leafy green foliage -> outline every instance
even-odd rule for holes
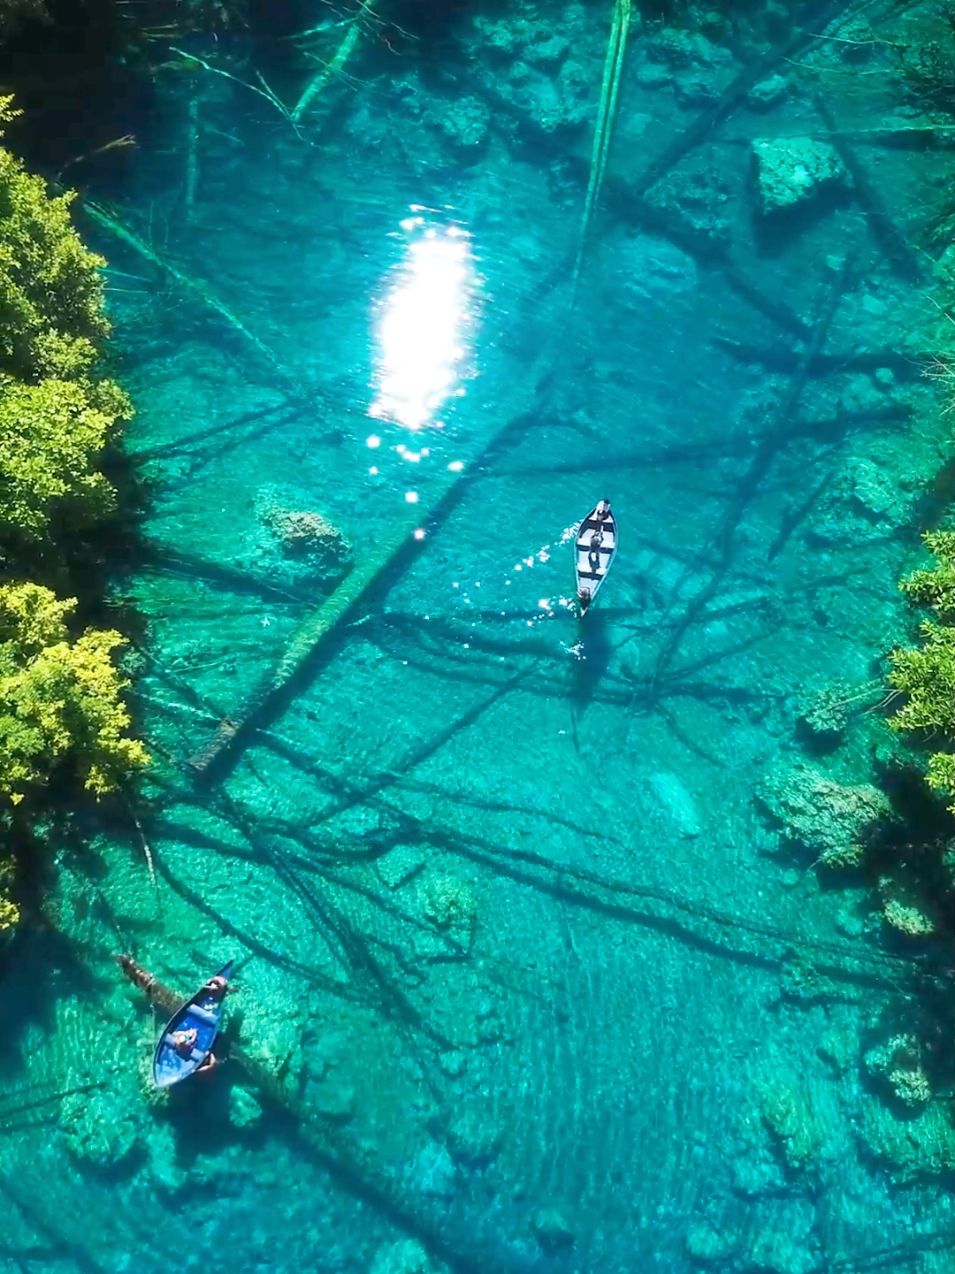
[[[937,565],[932,568],[917,570],[900,583],[900,588],[911,601],[918,604],[931,606],[945,621],[955,621],[955,532],[947,531],[926,533],[923,539],[926,547],[937,559]]]
[[[115,384],[91,377],[98,351],[95,343],[107,334],[100,270],[103,260],[85,249],[70,220],[70,196],[50,197],[42,179],[29,175],[11,153],[0,148],[0,523],[5,537],[48,538],[55,515],[63,514],[67,527],[96,519],[111,507],[112,491],[97,466],[101,452],[130,411],[129,401]],[[12,117],[9,98],[0,98],[0,125]]]
[[[95,465],[105,444],[114,433],[118,420],[128,413],[124,394],[110,382],[86,384],[47,378],[35,385],[0,380],[0,521],[8,531],[14,530],[29,538],[40,538],[48,532],[54,513],[70,523],[85,523],[111,510],[114,491]]]
[[[20,161],[0,147],[0,367],[8,373],[30,379],[40,376],[74,377],[89,372],[97,356],[97,344],[110,330],[103,308],[103,286],[99,271],[105,261],[85,248],[70,220],[72,193],[52,198],[43,179],[26,173]],[[0,125],[13,117],[10,97],[0,97]]]
[[[110,656],[124,640],[116,631],[88,630],[71,643],[65,622],[76,602],[57,600],[51,591],[33,584],[0,586],[0,797],[16,805],[31,791],[44,787],[56,766],[69,764],[87,789],[100,794],[115,790],[129,772],[145,764],[148,759],[141,743],[125,736],[131,720],[120,696],[128,683],[121,678]]]
[[[889,679],[892,686],[906,693],[908,700],[897,710],[891,722],[896,729],[940,730],[949,735],[955,734],[955,629],[927,622],[920,627],[925,642],[921,648],[897,650],[891,654],[892,668]]]
[[[925,545],[937,558],[932,568],[918,570],[901,582],[900,589],[914,602],[931,606],[943,622],[927,621],[921,627],[923,642],[919,648],[897,649],[891,653],[889,683],[907,697],[890,722],[894,729],[919,731],[955,748],[955,532],[934,532],[924,536]],[[948,751],[939,750],[931,756],[927,776],[929,784],[939,791],[955,798],[955,757]]]
[[[43,180],[28,174],[14,156],[0,147],[0,535],[4,578],[9,581],[29,574],[28,562],[52,563],[62,576],[67,537],[112,509],[116,494],[99,469],[101,455],[131,411],[127,398],[114,383],[94,376],[99,343],[108,332],[100,271],[103,261],[84,247],[70,220],[71,196],[51,197]],[[141,743],[129,736],[130,717],[122,698],[127,685],[113,662],[113,653],[124,639],[113,630],[75,630],[76,600],[62,600],[39,583],[0,583],[0,835],[31,830],[55,778],[66,793],[79,785],[99,795],[113,791],[149,760]],[[0,933],[16,922],[16,907],[5,895],[9,887],[8,852],[0,843]],[[9,98],[0,97],[0,127],[13,116]],[[38,7],[0,2],[0,35],[7,10]]]
[[[955,755],[947,753],[936,753],[930,759],[927,775],[927,781],[933,789],[945,793],[955,794]]]

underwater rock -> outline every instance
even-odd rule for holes
[[[228,1115],[230,1124],[237,1129],[244,1129],[255,1125],[263,1114],[262,1106],[253,1092],[240,1084],[233,1084],[229,1094],[229,1108]]]
[[[370,1274],[438,1274],[446,1267],[433,1264],[421,1242],[413,1239],[405,1239],[379,1249],[372,1264]]]
[[[924,938],[934,933],[936,926],[932,919],[910,896],[908,891],[891,877],[881,876],[879,882],[883,917],[888,925],[903,934],[911,938]]]
[[[353,1118],[356,1110],[356,1094],[354,1089],[348,1084],[333,1080],[326,1080],[319,1083],[308,1084],[306,1098],[307,1106],[321,1116],[335,1122],[344,1123]]]
[[[752,1199],[777,1195],[785,1192],[788,1187],[779,1165],[767,1155],[752,1153],[738,1156],[732,1162],[732,1186],[734,1191],[745,1198]]]
[[[490,19],[479,15],[474,18],[474,27],[487,51],[504,55],[514,55],[521,46],[523,31],[523,24],[504,19]]]
[[[473,63],[475,82],[486,88],[491,101],[503,99],[524,124],[547,134],[578,125],[589,119],[591,111],[592,72],[586,60],[586,46],[594,40],[583,6],[573,3],[564,6],[554,19],[536,24],[521,17],[494,19],[476,17],[473,26],[486,55]]]
[[[648,785],[681,834],[689,839],[699,836],[702,830],[692,796],[677,775],[668,771],[652,773],[648,779]]]
[[[686,109],[700,109],[718,100],[725,77],[720,76],[720,70],[732,61],[728,51],[712,42],[703,33],[667,28],[643,43],[647,59],[636,71],[636,82],[642,87],[651,89],[672,85],[676,102]]]
[[[482,99],[472,94],[466,94],[458,98],[446,103],[440,111],[434,113],[434,119],[443,134],[454,146],[463,151],[473,151],[480,147],[486,138],[491,118],[490,110]]]
[[[868,1050],[863,1057],[869,1074],[881,1080],[884,1086],[901,1105],[910,1110],[919,1110],[932,1100],[932,1092],[928,1078],[921,1064],[918,1039],[913,1035],[901,1034],[891,1038],[885,1043]]]
[[[243,1038],[255,1042],[254,1061],[265,1070],[284,1077],[285,1081],[294,1086],[298,1082],[304,1067],[302,1039],[308,1012],[308,1004],[292,999],[285,988],[273,981],[271,985],[263,986],[258,997],[244,991],[242,1001],[243,1017],[242,1026]]]
[[[844,480],[844,485],[851,493],[851,497],[856,506],[857,510],[874,521],[878,521],[894,513],[898,502],[897,490],[893,479],[871,461],[864,458],[858,458],[848,467]]]
[[[448,1148],[454,1160],[471,1169],[486,1168],[498,1155],[503,1141],[501,1130],[487,1114],[479,1109],[469,1108],[454,1118],[448,1127],[446,1137]]]
[[[420,1150],[410,1165],[408,1173],[408,1184],[410,1188],[425,1195],[446,1200],[453,1198],[456,1191],[456,1182],[457,1172],[448,1148],[433,1140]]]
[[[131,1154],[138,1141],[138,1127],[130,1115],[128,1107],[119,1094],[111,1091],[96,1090],[91,1092],[74,1092],[64,1098],[60,1106],[59,1122],[65,1145],[74,1157],[102,1169],[114,1169]]]
[[[152,1181],[160,1190],[170,1193],[174,1193],[182,1188],[189,1179],[189,1173],[178,1164],[175,1133],[171,1125],[167,1123],[156,1125],[150,1132],[148,1138],[149,1166],[149,1174]]]
[[[945,1179],[955,1172],[955,1131],[949,1111],[942,1102],[929,1102],[916,1117],[897,1118],[884,1104],[871,1100],[864,1103],[858,1134],[865,1151],[882,1165],[888,1167],[897,1184],[909,1184],[920,1179]]]
[[[648,196],[649,202],[665,211],[672,211],[679,215],[682,222],[710,241],[716,243],[727,243],[731,240],[734,215],[732,188],[718,168],[709,167],[701,171],[687,172],[680,170],[670,173],[651,190]],[[682,288],[688,291],[697,284],[697,268],[695,259],[688,257],[689,264],[682,268]],[[671,245],[671,253],[678,252],[680,256],[686,255]]]
[[[823,1033],[816,1048],[816,1053],[837,1076],[846,1074],[855,1061],[857,1054],[857,1040],[848,1038],[843,1032],[833,1029]]]
[[[674,80],[674,75],[659,63],[648,62],[637,69],[634,77],[637,84],[641,87],[652,91],[670,86]]]
[[[560,33],[548,33],[538,43],[533,43],[526,48],[524,55],[526,59],[533,64],[545,66],[556,64],[564,58],[570,49],[570,41]]]
[[[857,701],[857,695],[853,687],[843,681],[809,687],[798,696],[796,702],[797,721],[819,743],[836,743],[848,725],[852,703]]]
[[[686,1235],[685,1244],[688,1255],[695,1260],[702,1263],[721,1262],[725,1260],[732,1254],[734,1244],[704,1219],[692,1225]]]
[[[790,1234],[773,1229],[764,1229],[758,1234],[749,1252],[749,1264],[757,1270],[770,1272],[770,1274],[808,1274],[819,1267],[818,1255],[802,1244],[795,1242]]]
[[[302,507],[306,498],[293,490],[270,485],[260,489],[255,498],[254,507],[257,520],[267,538],[250,533],[249,551],[244,555],[250,565],[259,569],[277,570],[293,579],[320,579],[328,582],[337,580],[344,576],[352,563],[352,549],[340,531],[319,512]]]
[[[441,931],[454,930],[470,931],[476,919],[477,903],[469,884],[448,875],[431,874],[419,884],[418,895],[422,916],[428,924]]]
[[[770,215],[816,199],[826,191],[851,185],[851,178],[834,147],[807,137],[753,140],[752,146],[755,163],[757,200],[758,208],[763,215]]]
[[[467,1055],[458,1049],[449,1049],[440,1053],[437,1058],[438,1065],[444,1074],[450,1078],[460,1078],[465,1072],[467,1068]]]
[[[296,558],[309,558],[315,560],[326,570],[338,570],[350,558],[351,550],[339,531],[319,513],[311,511],[270,510],[264,519],[274,532],[284,554]]]
[[[540,1246],[545,1252],[555,1252],[572,1247],[575,1241],[574,1233],[560,1212],[552,1208],[538,1209],[532,1216],[531,1225]]]
[[[789,83],[783,76],[776,74],[755,84],[748,92],[746,96],[747,105],[752,109],[759,111],[765,111],[782,102],[789,93]]]
[[[805,1005],[831,1002],[840,999],[840,987],[818,970],[814,964],[797,955],[793,955],[783,961],[780,973],[780,1000]]]
[[[792,1173],[801,1174],[807,1172],[813,1165],[821,1149],[823,1138],[807,1097],[792,1084],[781,1080],[775,1080],[763,1086],[759,1094],[761,1116],[787,1169]]]
[[[701,33],[672,28],[667,28],[643,42],[649,61],[661,63],[676,71],[692,68],[708,68],[725,65],[733,59],[728,50],[714,43]]]
[[[854,938],[861,937],[866,930],[866,924],[864,918],[858,914],[852,907],[844,907],[837,914],[835,918],[835,925],[838,931],[847,937]]]
[[[675,77],[674,82],[674,93],[675,99],[679,105],[687,109],[702,108],[714,103],[719,98],[719,89],[712,81],[698,73],[692,73],[688,75]]]
[[[842,867],[855,865],[861,861],[871,829],[891,814],[888,799],[876,788],[868,784],[844,785],[831,780],[815,767],[798,762],[777,768],[766,777],[757,789],[757,798],[779,824],[783,837],[818,855],[818,860],[827,866]]]
[[[811,539],[822,543],[833,544],[885,536],[887,526],[902,527],[910,522],[909,502],[899,487],[897,477],[866,457],[856,457],[847,465],[820,502],[818,515],[813,519],[809,534]]]

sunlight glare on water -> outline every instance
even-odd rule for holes
[[[392,285],[378,307],[376,330],[378,348],[375,384],[376,395],[368,413],[373,417],[416,431],[430,425],[440,427],[443,422],[435,418],[447,399],[465,393],[461,381],[468,372],[470,340],[475,319],[475,272],[470,234],[457,224],[440,225],[430,222],[417,207],[400,225],[407,242],[404,258],[395,271]]]

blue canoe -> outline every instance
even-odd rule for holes
[[[196,1072],[212,1051],[219,1027],[219,1023],[228,982],[232,975],[231,961],[215,976],[225,980],[221,985],[212,985],[213,979],[206,983],[169,1021],[163,1031],[155,1051],[153,1063],[153,1079],[157,1087],[164,1088],[180,1082]],[[190,1047],[186,1047],[181,1035],[179,1046],[174,1038],[180,1033],[193,1031],[195,1035]]]

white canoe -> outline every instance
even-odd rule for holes
[[[583,614],[593,601],[613,562],[617,547],[617,528],[612,512],[608,512],[602,519],[597,516],[598,505],[583,519],[578,530],[575,545],[575,559],[577,595]]]

